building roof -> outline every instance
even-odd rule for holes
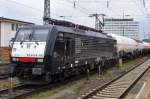
[[[30,22],[23,21],[15,19],[6,18],[2,17],[0,17],[0,22],[13,22],[25,24],[29,24],[34,25],[34,23]]]
[[[105,18],[105,21],[133,21],[133,18],[129,19],[125,19],[113,18]]]

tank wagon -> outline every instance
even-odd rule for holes
[[[124,36],[120,36],[115,34],[107,34],[113,37],[117,42],[116,47],[117,45],[117,53],[118,57],[128,58],[141,54],[143,50],[142,42],[137,40],[132,39]]]
[[[150,54],[150,43],[144,42],[142,44],[144,54]]]
[[[47,26],[35,26],[25,27],[19,28],[13,41],[11,55],[11,59],[12,63],[16,64],[14,71],[17,75],[17,76],[23,83],[30,84],[43,84],[48,83],[56,79],[60,79],[63,78],[68,77],[71,75],[78,75],[78,74],[86,72],[87,69],[91,70],[96,69],[97,69],[99,65],[104,66],[110,66],[105,64],[115,64],[117,57],[116,40],[104,33],[101,33],[97,31],[95,31],[70,27],[68,27],[57,25],[49,25]]]

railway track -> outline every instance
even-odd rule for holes
[[[23,85],[19,85],[17,86],[12,88],[11,92],[12,92],[10,96],[10,89],[6,89],[0,90],[0,99],[9,99],[11,95],[11,99],[21,99],[27,96],[33,95],[33,94],[44,91],[49,90],[51,90],[55,88],[60,86],[65,85],[69,82],[72,81],[78,80],[81,79],[77,77],[76,79],[76,77],[74,78],[65,80],[65,81],[58,82],[46,85],[40,86],[36,85],[38,86],[34,85],[36,86],[25,85],[21,84]],[[86,76],[82,75],[81,78]]]
[[[76,80],[74,79],[70,80],[67,80],[63,82],[54,84],[47,85],[41,86],[33,86],[21,85],[23,84],[14,87],[13,86],[12,91],[11,95],[12,93],[11,97],[14,99],[19,99],[25,96],[31,95],[35,93],[40,92],[43,90],[52,89],[56,87],[60,86],[64,84],[64,85],[71,81],[72,81]],[[3,89],[5,90],[0,90],[0,99],[8,99],[10,96],[10,90],[8,89]],[[143,61],[146,60],[144,57]],[[141,64],[140,60],[139,63]],[[76,79],[78,79],[77,77]]]
[[[0,80],[4,80],[9,78],[9,74],[7,75],[8,74],[4,75],[0,75]]]
[[[10,75],[10,71],[11,73],[10,67],[14,65],[10,63],[6,63],[8,64],[0,64],[0,80],[7,79]]]
[[[111,81],[103,86],[101,86],[97,88],[91,90],[87,93],[80,96],[82,97],[78,97],[78,99],[122,99],[133,85],[135,84],[150,67],[150,59],[148,60],[142,64],[130,70],[124,74]]]
[[[10,65],[12,63],[0,63],[0,66]]]
[[[6,68],[1,69],[0,67],[0,80],[8,79],[10,75],[9,70]]]
[[[37,90],[41,90],[41,89],[45,87],[43,86],[31,86],[27,85],[29,86],[25,85],[21,84],[21,85],[16,86],[11,89],[8,89],[0,90],[0,99],[7,99],[11,98],[12,99],[19,99],[20,97],[24,97],[22,96],[28,95],[35,92],[36,91],[37,93]]]

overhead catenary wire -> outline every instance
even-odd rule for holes
[[[2,0],[3,1],[10,3],[13,3],[17,5],[22,6],[26,8],[31,9],[43,15],[43,10],[36,8],[30,6],[16,1],[12,0]],[[58,17],[61,16],[59,14],[52,12],[51,11],[52,15],[54,15]],[[33,19],[39,21],[40,20],[40,18],[33,17],[35,18]],[[65,18],[68,20],[74,21],[70,18]],[[9,8],[8,6],[7,8]],[[41,17],[41,21],[42,19]],[[8,2],[9,1],[11,2]],[[0,1],[1,1],[1,0],[0,0]]]
[[[20,6],[22,6],[29,9],[31,9],[39,13],[43,14],[43,10],[37,8],[35,8],[31,6],[13,0],[2,0],[2,1],[8,2],[8,3],[13,3]],[[61,16],[56,13],[52,12],[51,13],[56,16]],[[0,0],[1,1],[1,0]]]
[[[89,9],[86,8],[76,4],[76,6],[80,8],[81,11],[79,11],[85,14],[90,14],[90,13]],[[65,0],[69,3],[74,4],[74,2],[70,0]]]
[[[25,7],[29,9],[33,9],[32,10],[37,12],[38,13],[43,14],[43,10],[38,8],[35,8],[32,6],[27,5],[13,0],[0,0],[1,1],[5,1],[6,2],[11,1],[8,3],[13,3],[17,5]],[[81,5],[77,3],[76,5],[77,9],[78,10],[84,14],[85,14],[85,16],[81,15],[82,16],[75,16],[71,15],[72,17],[72,18],[65,18],[71,20],[72,20],[73,16],[74,17],[78,18],[76,17],[88,17],[88,15],[92,13],[89,8],[88,10],[86,7],[84,7]],[[82,0],[84,1],[81,0],[76,1],[79,2],[84,2],[85,1],[85,3],[89,1],[90,2],[96,2],[94,3],[100,2],[104,2],[109,1],[110,3],[110,0]],[[137,2],[134,0],[136,3],[135,2],[136,5],[141,12],[145,17],[148,17],[148,15],[146,11],[139,7],[142,7],[138,5],[140,4],[136,4]],[[73,1],[75,0],[63,0],[66,1],[69,3],[73,4]],[[56,13],[52,12],[52,15],[54,15],[58,17],[62,15],[58,15],[58,13]],[[42,1],[44,0],[40,0]],[[54,0],[56,1],[58,0]],[[59,1],[58,3],[60,3]],[[119,16],[118,14],[117,16]],[[136,17],[138,17],[137,15]],[[109,5],[110,7],[110,4]]]
[[[2,3],[0,3],[1,6],[0,7],[10,9],[10,6],[6,5],[4,7]],[[39,19],[41,18],[35,17],[34,16],[34,20],[39,21],[41,21]],[[1,17],[5,17],[10,18],[7,16],[1,15],[3,16]],[[27,15],[26,17],[28,17]]]
[[[145,13],[140,7],[138,3],[134,0],[132,0],[135,5],[137,6],[140,11],[145,17],[146,19],[147,17],[146,11]]]
[[[43,16],[43,10],[36,8],[33,7],[19,2],[12,0],[0,0],[1,1],[7,2],[8,3],[12,3],[19,6],[22,6],[28,9],[32,9],[32,10],[37,12],[38,13],[42,14]],[[53,15],[58,16],[56,17],[62,16],[55,13],[51,12],[52,14]],[[34,20],[38,20],[39,22],[40,18],[38,18],[34,17]],[[65,18],[68,20],[75,21],[70,18]],[[11,8],[9,6],[6,8]],[[5,7],[7,6],[6,4]],[[82,16],[77,16],[80,17]],[[73,15],[72,17],[74,17]],[[75,17],[76,17],[76,16],[75,15]],[[42,18],[41,19],[42,21]]]
[[[19,2],[17,2],[13,0],[6,0],[8,1],[9,1],[18,5],[20,5],[33,10],[37,11],[39,13],[43,14],[43,10],[36,8],[30,6]],[[52,14],[59,17],[61,15],[56,14],[58,13],[51,12]],[[86,8],[82,8],[80,5],[80,8],[84,9]],[[73,19],[67,18],[65,18],[71,20]],[[86,10],[88,10],[87,8]],[[70,1],[70,3],[71,3],[71,2]],[[72,15],[72,17],[73,17],[73,16]],[[5,1],[5,0],[4,0],[4,1]]]
[[[43,13],[43,10],[37,8],[35,8],[31,6],[13,0],[2,0],[2,1],[10,1],[11,2],[21,6],[23,6],[27,8],[37,11],[38,13]],[[89,15],[90,14],[90,11],[86,8],[79,5],[77,5],[80,9],[82,9],[82,11],[84,14],[88,14]],[[109,1],[109,0],[97,0],[95,1],[94,0],[89,2],[102,2],[102,1]],[[138,6],[139,10],[143,13],[143,11],[141,11],[141,8],[138,6],[138,4],[136,3],[136,1],[133,2],[136,3],[136,6]],[[64,0],[67,1],[68,3],[73,3],[73,1],[70,0]],[[52,12],[52,14],[56,15],[56,16],[61,16],[56,13]],[[90,0],[86,0],[86,2]],[[78,0],[78,1],[81,1],[81,0]],[[144,15],[145,15],[145,12],[144,12]],[[83,11],[83,9],[85,10]],[[85,1],[85,0],[84,1]],[[83,2],[83,1],[82,1]]]
[[[142,3],[146,13],[148,14],[146,15],[150,15],[147,8],[146,3],[146,2],[147,1],[143,0],[140,2]]]
[[[12,0],[2,0],[5,1],[9,1],[18,5],[20,5],[28,8],[36,11],[40,13],[43,13],[43,10],[36,8],[33,7],[19,2]],[[87,2],[88,1],[98,3],[96,2],[101,2],[106,1],[104,2],[109,1],[111,0],[91,0],[93,1],[89,0],[85,0],[81,1],[83,0],[78,0],[78,3],[80,1],[81,2],[85,2],[83,1]],[[90,14],[89,9],[86,8],[79,5],[77,5],[79,8],[83,10],[84,8],[84,14],[89,14],[89,12]],[[70,3],[73,3],[73,1],[71,0],[64,0]],[[56,14],[58,13],[51,12],[55,15],[59,16],[61,15]],[[142,8],[137,7],[140,9]],[[144,1],[145,1],[146,0],[144,0]],[[135,0],[135,2],[136,2],[136,1]],[[138,4],[137,3],[137,5],[138,5]],[[82,10],[82,12],[83,12],[83,11]],[[143,12],[142,11],[142,13],[143,13]],[[145,13],[145,12],[144,11],[144,13]]]

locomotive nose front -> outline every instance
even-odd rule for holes
[[[35,62],[33,59],[35,58],[39,61],[44,58],[44,54],[45,50],[46,42],[39,42],[39,43],[38,45],[33,42],[25,42],[22,44],[19,43],[21,42],[14,42],[14,44],[12,50],[11,57],[12,55],[12,61],[18,61],[16,60],[23,62],[27,61],[31,62]],[[26,60],[23,61],[23,57],[25,59],[26,57]],[[27,60],[28,59],[30,60]]]
[[[27,61],[31,61],[31,62],[35,61],[36,58],[38,62],[39,61],[43,61],[41,60],[43,59],[45,55],[44,55],[45,53],[46,43],[48,35],[49,30],[47,29],[20,29],[17,33],[15,39],[14,43],[13,43],[11,55],[12,59],[12,61],[19,61],[23,62],[22,61],[26,62]]]
[[[11,55],[11,59],[12,63],[16,64],[15,67],[14,72],[16,75],[20,80],[31,81],[35,81],[37,82],[41,80],[42,79],[46,79],[45,75],[48,74],[47,66],[48,62],[47,62],[49,58],[47,54],[47,47],[48,49],[49,45],[47,45],[52,43],[48,42],[51,36],[51,31],[52,27],[50,26],[35,26],[31,27],[24,27],[19,29],[16,34],[13,44],[11,48],[12,48]]]

